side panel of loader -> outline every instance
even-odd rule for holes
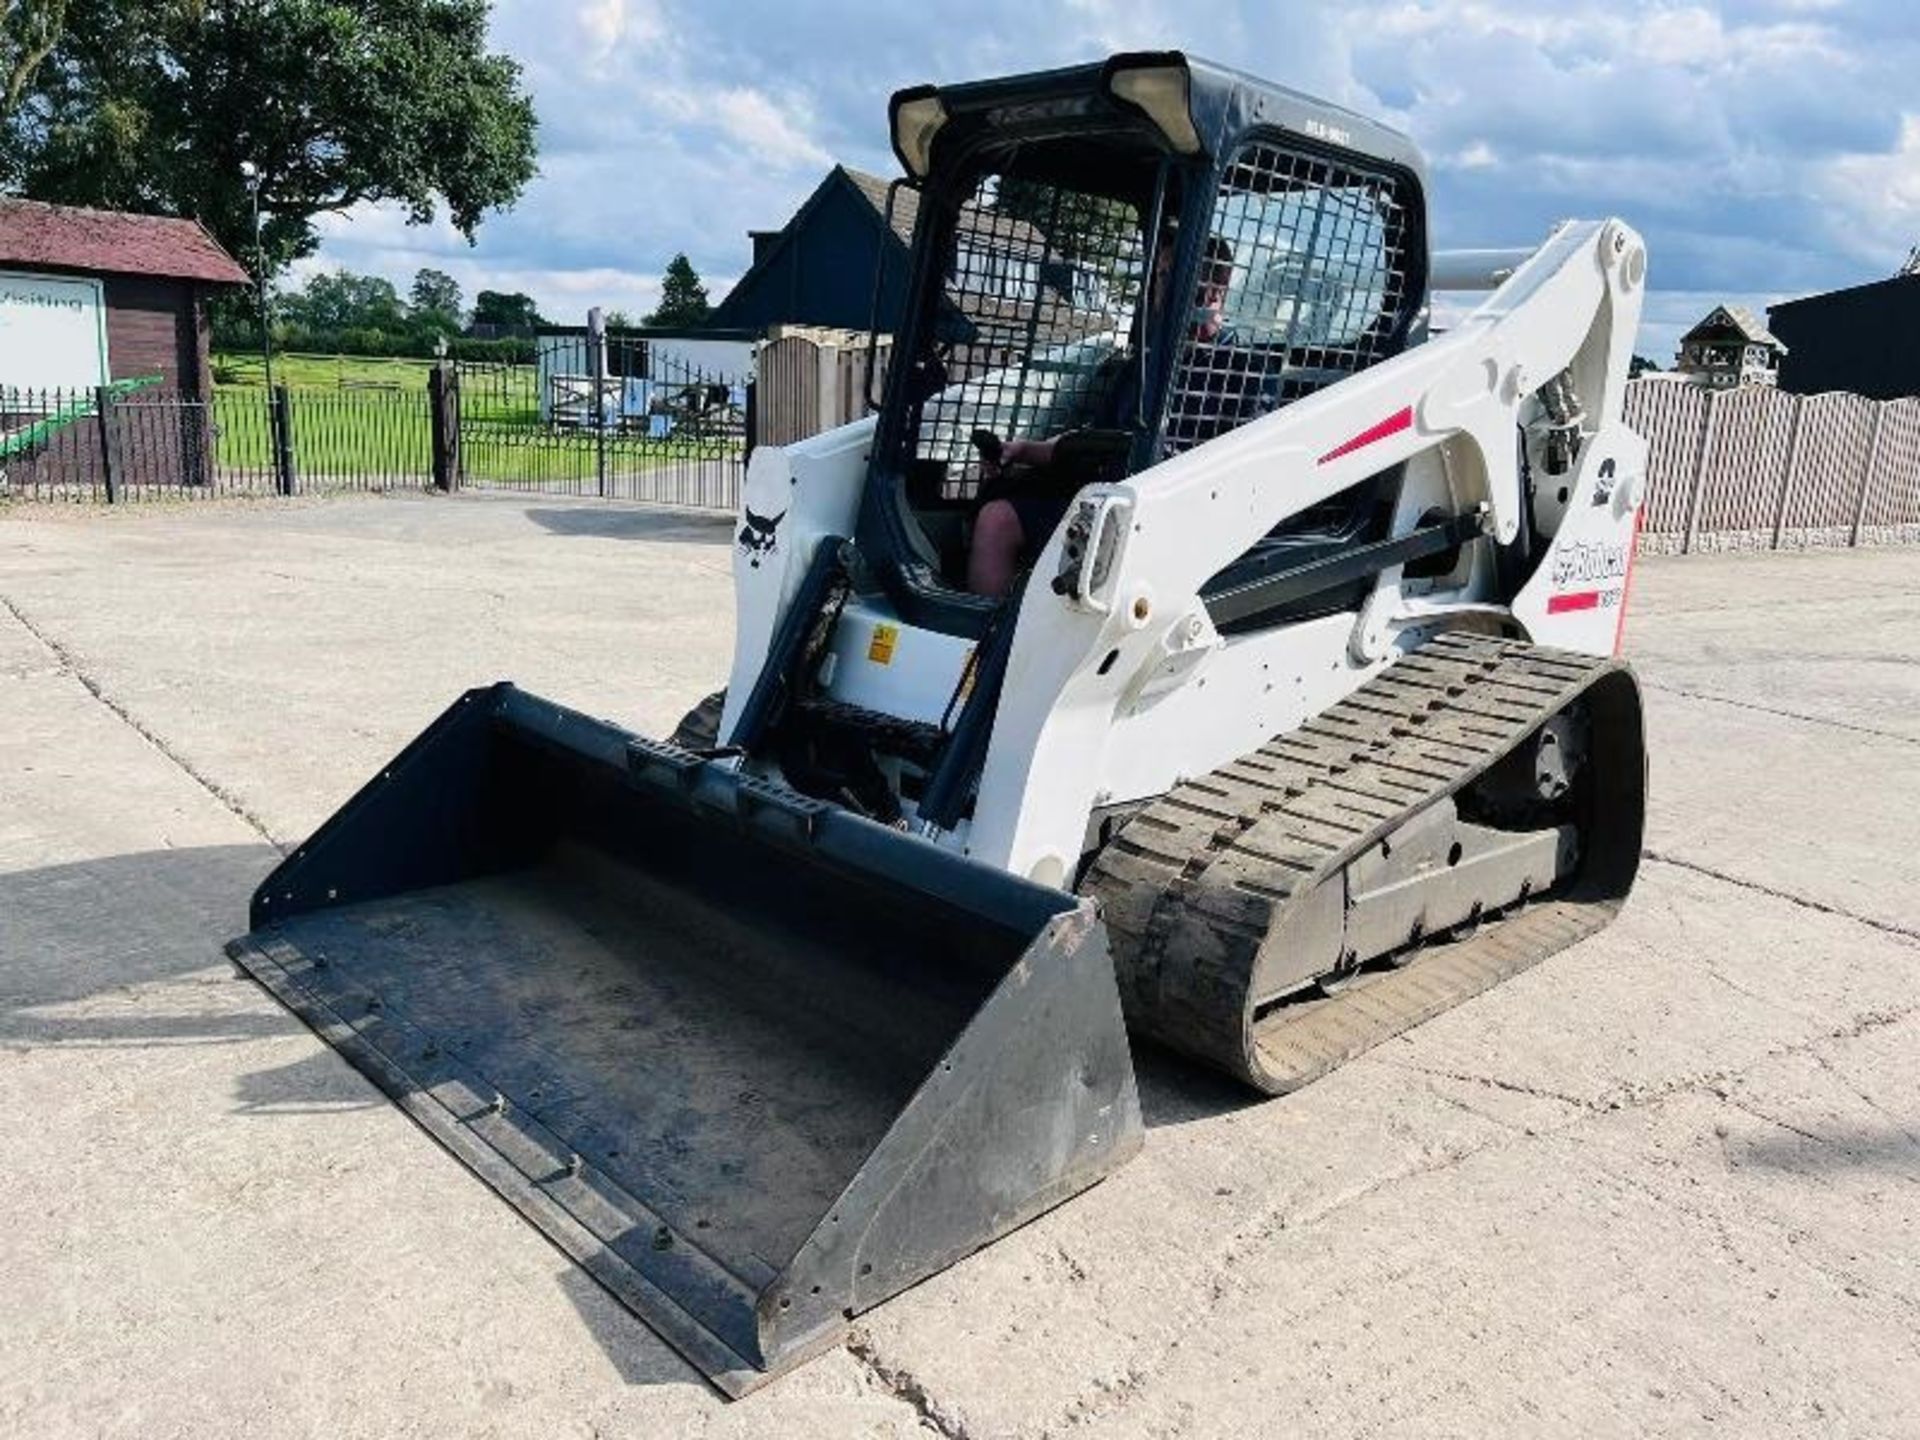
[[[501,686],[469,693],[272,875],[254,899],[252,932],[230,948],[244,966],[726,1391],[740,1393],[837,1338],[844,1321],[1097,1180],[1138,1147],[1141,1123],[1105,938],[1088,904]]]

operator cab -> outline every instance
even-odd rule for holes
[[[868,574],[909,623],[960,635],[982,635],[999,603],[964,590],[970,520],[997,483],[982,436],[1037,439],[1069,434],[1044,482],[1067,490],[1136,473],[1403,350],[1424,322],[1426,248],[1420,158],[1408,139],[1344,110],[1174,52],[974,84],[900,91],[891,102],[894,146],[913,196],[917,208],[908,303],[893,344],[856,541]],[[1371,537],[1392,497],[1389,474],[1292,519],[1215,580],[1222,589]]]

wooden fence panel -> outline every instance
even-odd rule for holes
[[[1778,524],[1783,542],[1810,545],[1846,544],[1850,538],[1852,523],[1866,471],[1876,412],[1875,401],[1848,393],[1830,393],[1801,398],[1795,472],[1783,501]]]
[[[1797,402],[1769,388],[1746,387],[1716,394],[1712,402],[1715,419],[1713,434],[1702,458],[1695,535],[1696,548],[1746,548],[1771,544],[1773,522],[1785,487],[1793,449]]]
[[[847,332],[815,331],[830,338],[823,344],[807,335],[789,334],[761,345],[757,361],[755,444],[787,445],[867,415],[868,348],[864,337],[848,337]],[[884,384],[889,347],[883,340],[874,358],[874,393]]]
[[[753,443],[778,446],[790,444],[818,432],[820,347],[803,336],[789,336],[761,345],[756,361],[756,433]]]
[[[1648,442],[1648,498],[1642,526],[1643,543],[1651,550],[1750,548],[1783,545],[1840,545],[1920,540],[1920,397],[1878,403],[1846,392],[1799,397],[1755,386],[1723,392],[1666,380],[1632,382],[1626,389],[1622,418]]]
[[[1873,471],[1860,521],[1862,539],[1882,542],[1920,540],[1920,396],[1882,403],[1881,431]]]
[[[1704,387],[1661,382],[1652,384],[1630,384],[1625,391],[1623,410],[1626,423],[1648,442],[1647,492],[1642,526],[1643,534],[1678,537],[1686,531],[1711,395]]]

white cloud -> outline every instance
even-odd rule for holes
[[[573,19],[597,54],[602,56],[624,44],[654,44],[664,39],[667,33],[663,16],[654,0],[582,0]]]
[[[757,89],[742,87],[700,89],[660,86],[649,91],[643,106],[691,131],[709,129],[731,141],[750,158],[780,170],[804,165],[822,167],[833,164],[833,156],[809,132],[811,116],[806,102],[791,98],[783,105]]]
[[[1832,162],[1821,179],[1821,192],[1834,214],[1833,244],[1864,261],[1920,244],[1920,113],[1904,114],[1899,148],[1884,154],[1843,156]]]
[[[430,267],[445,272],[458,282],[468,305],[481,289],[531,294],[543,314],[557,323],[583,323],[587,310],[595,306],[620,310],[636,320],[660,303],[663,265],[654,270],[616,264],[558,266],[487,259],[468,247],[449,226],[407,228],[403,212],[396,207],[368,207],[350,220],[332,216],[321,227],[329,238],[318,255],[294,262],[287,283],[297,288],[313,274],[343,268],[388,279],[404,297],[418,270]],[[705,274],[710,294],[719,297],[738,279],[737,271]]]

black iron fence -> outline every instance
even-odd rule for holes
[[[457,487],[623,499],[732,511],[738,504],[752,428],[751,352],[743,341],[565,334],[541,337],[538,364],[442,363],[427,372],[425,389],[378,386],[312,388],[221,386],[207,396],[138,380],[82,390],[0,390],[0,499],[123,501]],[[738,364],[702,363],[701,356],[732,356]]]
[[[525,493],[582,495],[729,510],[736,508],[743,480],[753,400],[750,364],[726,365],[700,360],[701,345],[647,337],[584,333],[541,336],[536,365],[507,367],[463,362],[455,367],[459,481],[465,486]]]
[[[119,502],[420,487],[436,476],[435,391],[333,391],[250,388],[218,389],[209,397],[154,385],[124,382],[86,390],[0,390],[0,498]]]

